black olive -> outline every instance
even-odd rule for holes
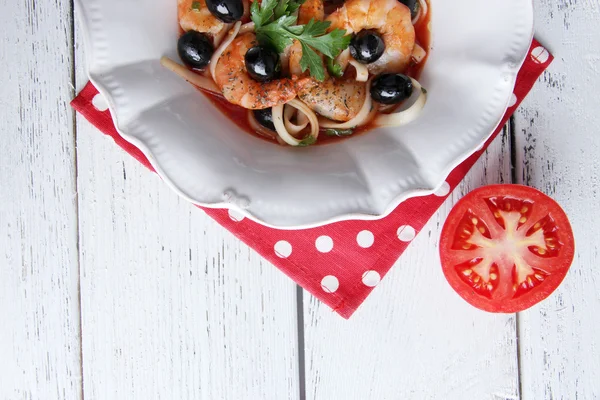
[[[383,74],[374,79],[370,90],[371,96],[376,102],[383,104],[396,104],[410,97],[413,90],[412,82],[410,78],[401,74]]]
[[[256,81],[263,82],[271,80],[278,77],[280,69],[279,58],[278,53],[270,48],[261,46],[256,46],[249,49],[245,55],[245,64],[249,75]]]
[[[267,128],[274,131],[276,130],[273,121],[272,115],[272,111],[271,107],[266,109],[254,110],[253,111],[254,116],[258,123]]]
[[[231,23],[240,20],[243,14],[244,8],[242,0],[206,0],[207,7],[213,16],[226,23]]]
[[[418,13],[420,5],[419,1],[417,0],[399,0],[401,3],[405,5],[410,9],[412,18],[415,18]]]
[[[381,37],[375,32],[367,30],[363,30],[353,37],[349,46],[350,52],[353,58],[360,63],[367,64],[374,62],[380,58],[385,49],[385,45]]]
[[[192,30],[185,33],[179,38],[177,48],[178,53],[183,63],[192,68],[200,69],[207,66],[213,54],[214,50],[211,40],[204,34]]]

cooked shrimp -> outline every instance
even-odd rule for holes
[[[364,102],[366,93],[364,83],[351,79],[334,79],[329,77],[325,70],[326,78],[322,83],[311,78],[306,80],[299,86],[298,97],[312,110],[327,118],[338,121],[349,121],[358,114]],[[305,24],[311,19],[322,20],[324,16],[323,0],[308,0],[299,9],[299,22]],[[295,42],[290,49],[289,62],[289,69],[292,74],[301,75],[300,60],[302,56],[302,49],[299,42]]]
[[[249,49],[257,44],[254,34],[248,33],[243,35],[236,37],[218,61],[215,70],[215,82],[229,102],[236,104],[248,109],[263,109],[286,103],[296,97],[298,85],[307,79],[287,78],[278,79],[262,83],[254,80],[248,75],[245,66],[244,56]]]
[[[225,24],[217,18],[211,14],[207,7],[205,0],[178,0],[178,17],[181,28],[185,31],[193,30],[204,33],[216,34],[223,30]]]
[[[376,61],[367,65],[369,72],[375,74],[386,72],[398,73],[404,71],[409,64],[415,43],[415,31],[411,21],[411,13],[408,7],[396,0],[348,0],[343,6],[328,16],[326,20],[332,23],[328,30],[339,29],[344,29],[349,33],[355,33],[368,29],[377,31],[381,36],[385,44],[385,50],[382,56]]]
[[[315,112],[329,119],[339,121],[348,121],[355,117],[362,107],[367,93],[365,82],[359,82],[353,79],[342,80],[336,79],[327,79],[323,82],[317,82],[313,80],[302,82],[299,86],[298,97]]]
[[[322,21],[324,17],[324,5],[323,0],[306,0],[300,7],[298,11],[298,23],[302,25],[307,24],[312,18],[318,21]]]

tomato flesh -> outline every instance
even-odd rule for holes
[[[485,311],[510,313],[521,311],[530,307],[549,296],[563,280],[572,262],[574,254],[574,243],[572,230],[566,215],[556,202],[536,189],[518,185],[491,185],[473,191],[460,200],[450,213],[444,225],[440,242],[440,253],[444,275],[455,291],[469,303]]]

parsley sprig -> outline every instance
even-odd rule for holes
[[[338,56],[340,52],[348,47],[351,37],[345,34],[346,30],[335,29],[330,32],[326,33],[330,25],[330,21],[317,21],[312,19],[305,25],[296,25],[297,17],[292,14],[300,7],[304,0],[262,0],[260,5],[254,0],[251,6],[251,18],[255,25],[255,31],[260,44],[273,46],[280,54],[297,39],[301,44],[302,50],[302,57],[300,61],[300,65],[303,72],[309,70],[312,77],[320,81],[324,81],[325,73],[322,61],[317,51],[332,59]]]

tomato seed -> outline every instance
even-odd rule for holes
[[[475,225],[479,224],[478,223],[478,219],[476,218],[472,218],[472,223]]]
[[[490,280],[496,280],[498,276],[497,275],[496,273],[491,273],[490,276]]]
[[[527,218],[525,217],[521,217],[519,221],[521,223],[525,223],[527,220]]]
[[[534,276],[538,281],[543,281],[545,279],[544,276],[540,275],[542,274],[535,273]]]
[[[541,256],[542,255],[546,254],[546,250],[543,248],[538,248],[538,252]]]
[[[524,206],[521,210],[521,213],[524,214],[528,211],[528,207]]]
[[[462,272],[465,276],[469,276],[471,275],[473,271],[471,269],[467,269]]]

